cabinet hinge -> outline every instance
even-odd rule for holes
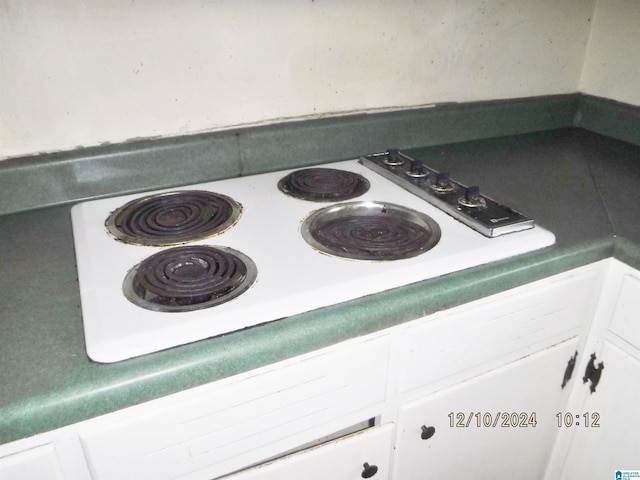
[[[583,383],[587,383],[587,381],[591,381],[590,390],[591,393],[594,393],[599,382],[601,377],[602,371],[604,368],[604,362],[599,362],[596,367],[596,354],[592,353],[589,362],[587,365],[583,379]]]
[[[561,386],[563,390],[566,385],[567,385],[572,376],[578,354],[577,350],[568,362],[564,375],[563,380]]]

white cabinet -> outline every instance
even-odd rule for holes
[[[322,352],[318,352],[185,392],[109,415],[82,425],[79,432],[93,480],[99,480],[152,478],[156,480],[188,479],[205,480],[216,478],[280,455],[312,441],[379,415],[385,401],[389,350],[388,336],[379,334],[368,338],[351,341]]]
[[[45,445],[0,458],[0,478],[3,480],[38,480],[42,479],[59,480],[65,480],[53,445]]]
[[[571,430],[573,436],[560,478],[566,479],[577,478],[587,480],[591,479],[596,480],[610,478],[614,479],[616,470],[640,470],[640,362],[621,349],[606,341],[596,357],[604,363],[605,368],[594,393],[590,393],[588,383],[582,386],[583,393],[582,402],[577,402],[563,411],[562,429]],[[585,374],[583,370],[577,373],[581,376]]]
[[[351,479],[376,470],[373,479],[420,480],[427,478],[543,478],[558,433],[548,480],[571,471],[571,462],[580,462],[578,453],[567,454],[572,441],[595,459],[597,447],[588,448],[590,431],[580,432],[558,427],[557,413],[573,408],[577,414],[601,409],[601,433],[608,424],[607,443],[619,434],[628,445],[640,444],[638,418],[633,410],[629,428],[623,428],[625,416],[638,403],[637,384],[628,380],[640,378],[638,347],[640,340],[636,313],[640,294],[640,276],[637,272],[606,285],[605,296],[598,309],[601,327],[587,337],[600,295],[606,262],[599,262],[321,350],[38,436],[0,447],[0,479],[102,480],[151,478],[158,480],[260,479],[319,478]],[[586,395],[581,380],[584,370],[585,346],[604,358],[607,368],[596,394]],[[569,388],[560,388],[568,361],[577,349],[580,354]],[[630,450],[621,449],[622,457],[610,456],[621,463],[614,468],[637,468],[622,461]],[[369,427],[336,440],[328,441],[362,426]],[[616,403],[616,392],[631,399]]]
[[[0,446],[0,480],[91,480],[74,425],[57,430]]]
[[[546,479],[567,478],[593,479],[616,478],[615,471],[633,470],[640,473],[640,272],[612,259],[601,299],[584,353],[579,360],[575,373],[581,380],[573,385],[570,399],[559,420],[560,430],[553,458],[549,465]],[[595,363],[598,370],[603,366],[596,376],[598,384],[592,389],[593,383],[590,379],[583,383],[587,365],[591,363],[591,354],[595,354]]]
[[[406,325],[398,334],[401,340],[397,378],[397,389],[400,394],[410,394],[421,389],[427,392],[471,377],[501,366],[525,356],[586,332],[594,313],[599,295],[604,264],[597,263],[522,286],[424,318]]]
[[[376,480],[386,480],[390,478],[390,467],[391,441],[393,430],[393,424],[388,424],[383,426],[371,428],[298,453],[293,454],[269,463],[252,468],[231,476],[224,477],[225,480],[278,480],[293,479],[316,480],[358,480],[364,478],[372,478]]]
[[[542,478],[557,433],[556,414],[563,406],[566,394],[561,385],[567,363],[576,350],[578,339],[572,339],[459,384],[400,407],[397,424],[396,454],[393,479],[402,480],[420,480],[428,478],[465,478],[484,479],[515,478],[536,480]]]

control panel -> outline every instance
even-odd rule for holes
[[[534,227],[534,221],[526,216],[482,194],[478,186],[467,186],[451,178],[448,172],[443,171],[439,172],[425,165],[422,160],[415,159],[398,150],[390,149],[385,152],[359,157],[360,163],[437,207],[487,237],[493,237]]]

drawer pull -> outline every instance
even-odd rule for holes
[[[431,438],[435,433],[435,428],[432,426],[428,427],[424,425],[420,428],[422,429],[421,438],[421,439],[426,440]]]
[[[374,476],[378,471],[378,467],[374,465],[369,465],[368,463],[364,463],[363,468],[362,475],[361,473],[362,478],[369,478]]]

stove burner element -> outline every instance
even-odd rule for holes
[[[187,191],[178,191],[153,195],[131,201],[112,213],[106,221],[106,227],[113,236],[126,243],[133,244],[156,246],[176,245],[221,233],[236,223],[242,211],[242,206],[227,196],[206,191],[191,190]]]
[[[327,168],[309,168],[292,172],[279,181],[278,188],[286,194],[299,199],[314,201],[340,201],[355,198],[365,193],[369,188],[369,182],[362,176],[356,173],[342,170]]]
[[[229,248],[192,245],[163,250],[145,259],[128,273],[123,284],[123,290],[127,299],[138,306],[151,310],[166,312],[180,312],[197,310],[211,307],[229,301],[246,291],[254,282],[257,276],[257,268],[248,256]]]
[[[440,238],[440,228],[432,218],[419,212],[398,205],[374,202],[355,202],[328,207],[315,211],[302,224],[302,236],[310,245],[322,252],[341,257],[360,260],[395,260],[409,258],[422,254],[435,246]]]

